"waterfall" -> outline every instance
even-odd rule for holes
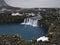
[[[38,25],[38,20],[35,20],[31,18],[28,18],[24,19],[24,22],[20,24],[30,25],[34,27],[37,27]]]
[[[37,27],[38,25],[38,20],[41,20],[42,18],[43,17],[39,14],[36,14],[38,15],[33,17],[27,18],[25,18],[23,23],[20,24],[30,25],[34,27]]]

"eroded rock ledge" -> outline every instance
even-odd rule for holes
[[[18,16],[14,16],[10,15],[13,13],[7,11],[6,12],[0,13],[0,24],[4,24],[11,23],[20,23],[24,21],[25,16],[21,16],[17,15]]]

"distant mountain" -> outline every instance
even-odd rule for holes
[[[7,4],[6,3],[4,0],[0,0],[0,9],[4,8],[7,9],[19,10],[21,8],[15,7],[10,6]]]
[[[39,8],[22,8],[9,6],[4,0],[0,0],[0,10],[8,10],[15,11],[13,10],[17,11],[15,10],[19,11],[20,10],[22,12],[35,12],[39,11]]]
[[[9,5],[7,4],[6,4],[4,0],[0,0],[0,7],[7,6]]]

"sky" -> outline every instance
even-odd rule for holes
[[[4,0],[7,4],[14,7],[27,8],[60,8],[60,0]]]

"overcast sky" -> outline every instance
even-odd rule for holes
[[[29,8],[33,8],[38,7],[39,8],[44,7],[42,8],[46,7],[51,8],[56,8],[56,7],[60,8],[60,0],[5,0],[5,1],[8,5],[16,7]]]

